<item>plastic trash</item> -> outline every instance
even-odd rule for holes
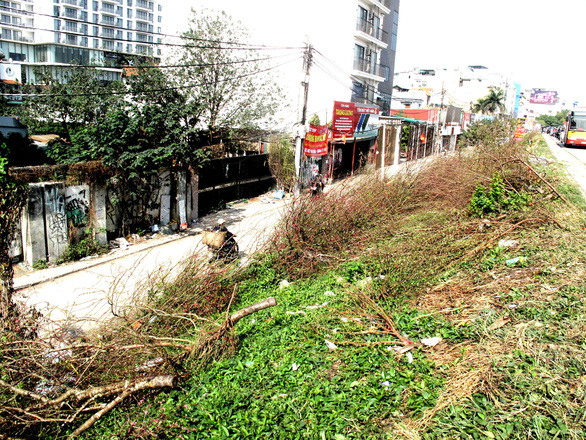
[[[526,258],[524,257],[517,257],[510,259],[505,262],[507,266],[513,266],[518,263],[522,264],[526,263]]]
[[[509,240],[501,239],[498,244],[499,247],[514,247],[518,246],[519,242],[515,240]]]
[[[275,199],[279,199],[280,200],[284,198],[284,190],[276,190],[275,195]]]
[[[282,289],[287,287],[291,285],[290,284],[287,280],[282,280],[279,284],[279,289]]]
[[[336,296],[334,292],[327,290],[329,291],[324,292],[324,295],[329,296]]]
[[[443,340],[439,337],[433,337],[431,338],[427,338],[421,339],[421,343],[426,346],[431,347],[433,347]]]
[[[330,341],[326,340],[324,340],[326,344],[327,347],[331,350],[336,350],[338,348],[335,344]]]
[[[300,365],[296,363],[293,363],[292,366],[292,371],[297,371],[299,369]]]

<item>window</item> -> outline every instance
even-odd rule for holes
[[[162,6],[160,3],[158,6],[158,11],[161,12],[162,10]]]
[[[157,19],[158,23],[161,23],[162,21],[162,16],[158,16]]]
[[[59,19],[55,19],[54,22],[54,30],[56,30],[56,31],[60,30],[61,26],[61,21]]]
[[[60,15],[60,11],[59,6],[54,6],[54,10],[53,14],[55,17],[59,17]]]
[[[81,43],[80,45],[84,47],[88,47],[88,37],[81,37]]]
[[[365,58],[365,49],[364,47],[359,45],[355,45],[355,49],[354,51],[355,55],[355,59],[360,60],[364,60]]]
[[[98,36],[99,34],[99,27],[95,26],[93,26],[93,36]]]
[[[127,12],[127,18],[132,18],[132,9],[128,9]]]
[[[123,8],[121,6],[117,6],[116,9],[116,14],[120,16],[123,16]]]
[[[81,24],[81,28],[80,30],[82,34],[87,35],[88,35],[88,25],[86,24]]]
[[[99,21],[99,14],[93,14],[93,18],[92,22],[97,24]]]
[[[127,6],[130,7],[134,4],[133,3],[132,0],[127,0]]]
[[[99,5],[98,1],[93,1],[93,11],[98,11],[99,9]]]
[[[98,47],[99,49],[99,40],[97,39],[93,39],[93,47],[97,49]]]

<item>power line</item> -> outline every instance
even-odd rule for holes
[[[142,92],[146,94],[185,89],[196,87],[201,87],[249,77],[270,71],[281,67],[292,62],[296,61],[301,58],[296,56],[296,58],[283,63],[282,64],[246,74],[212,82],[196,84],[191,84],[183,86],[178,86],[156,89],[146,90]],[[95,96],[125,95],[132,94],[128,91],[114,92],[116,91],[109,91],[111,92],[103,93],[98,92],[90,93],[55,94],[8,94],[2,93],[0,96],[9,97],[27,97],[48,98],[61,97],[65,96],[70,97]]]
[[[207,49],[234,50],[237,48],[231,47],[221,47],[222,44],[227,45],[242,46],[241,50],[299,50],[305,48],[301,46],[294,47],[290,46],[269,46],[261,44],[255,44],[190,37],[182,35],[174,35],[157,32],[151,32],[119,26],[90,22],[90,21],[46,14],[32,11],[22,11],[24,10],[8,7],[3,7],[4,10],[20,13],[25,15],[34,15],[84,24],[91,26],[101,26],[123,31],[143,32],[147,34],[159,37],[176,38],[187,40],[212,43],[219,46],[195,46],[184,44],[179,44],[159,42],[147,42],[136,40],[121,39],[109,37],[90,35],[81,35],[90,38],[99,38],[105,40],[111,40],[138,43],[153,45],[161,45],[173,47],[185,47]],[[28,30],[58,33],[75,34],[78,36],[76,32],[64,30],[45,29],[23,25],[17,25],[11,24],[11,26]]]

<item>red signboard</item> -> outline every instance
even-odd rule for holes
[[[342,138],[345,136],[352,137],[355,127],[355,120],[354,116],[356,107],[354,103],[334,101],[334,109],[332,123],[333,138],[338,139]]]
[[[304,155],[310,157],[316,157],[326,155],[328,152],[328,125],[314,125],[310,124],[308,133],[306,135],[304,145]]]

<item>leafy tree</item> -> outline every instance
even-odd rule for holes
[[[315,114],[310,118],[309,123],[309,124],[316,125],[320,125],[320,119],[318,115],[316,114]]]
[[[490,88],[489,94],[482,98],[479,98],[473,106],[472,111],[478,113],[493,115],[503,114],[506,110],[505,103],[505,98],[504,91],[499,88]]]
[[[563,125],[570,110],[565,110],[558,112],[555,116],[549,115],[541,115],[536,118],[537,123],[538,121],[543,126],[559,126]]]
[[[23,124],[28,125],[33,132],[48,132],[59,135],[68,142],[79,127],[94,125],[104,118],[108,113],[117,109],[124,103],[123,97],[124,86],[121,81],[106,82],[101,79],[99,70],[85,65],[64,70],[57,76],[49,69],[43,68],[37,69],[35,73],[39,84],[24,86],[24,92],[39,95],[26,99],[21,112]]]
[[[196,167],[206,158],[201,149],[195,149],[190,146],[185,125],[190,107],[185,97],[169,79],[162,70],[151,64],[145,64],[135,67],[126,82],[127,92],[125,104],[105,115],[97,124],[88,126],[76,133],[72,140],[74,144],[84,146],[83,153],[71,160],[92,159],[100,159],[104,165],[116,169],[117,175],[114,181],[118,194],[118,207],[121,214],[119,228],[124,234],[149,222],[148,212],[153,206],[153,197],[159,184],[156,177],[161,168],[179,164]]]
[[[261,121],[271,123],[271,118],[282,101],[282,93],[275,83],[262,73],[267,64],[257,60],[266,58],[245,44],[247,32],[239,22],[235,22],[224,12],[217,16],[210,15],[204,10],[200,12],[192,11],[190,29],[182,34],[184,46],[175,54],[181,67],[177,69],[178,82],[184,84],[192,113],[190,118],[192,125],[203,130],[209,130],[210,135],[223,131],[228,132],[233,129],[256,128]]]

